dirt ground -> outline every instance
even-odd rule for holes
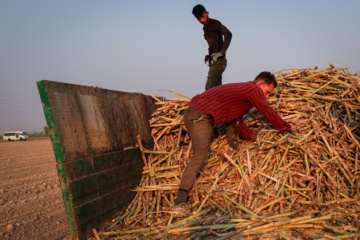
[[[0,239],[47,239],[66,240],[70,239],[65,215],[65,210],[61,194],[60,186],[57,174],[55,157],[52,148],[51,142],[49,138],[30,138],[26,141],[18,141],[8,142],[0,139]]]

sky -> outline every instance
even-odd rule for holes
[[[228,64],[223,76],[223,84],[250,81],[261,71],[277,72],[284,69],[321,68],[326,68],[330,62],[337,67],[349,67],[349,72],[356,73],[360,71],[360,0],[304,0],[300,1],[290,0],[243,0],[209,0],[205,1],[181,0],[51,0],[0,0],[0,136],[6,131],[21,130],[31,133],[42,132],[46,122],[36,82],[46,80],[103,88],[112,90],[165,96],[167,99],[178,98],[171,91],[191,97],[204,91],[208,68],[204,63],[204,57],[207,53],[208,46],[203,36],[202,26],[191,13],[193,7],[197,4],[203,4],[209,12],[210,17],[218,20],[232,32],[232,41],[226,54]]]

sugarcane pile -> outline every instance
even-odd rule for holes
[[[349,73],[347,68],[336,68],[331,63],[327,69],[300,69],[275,72],[279,84],[268,100],[269,104],[288,122],[292,125],[293,131],[289,133],[281,133],[275,130],[256,109],[252,109],[244,118],[246,124],[259,134],[255,141],[240,140],[240,149],[234,151],[228,145],[223,126],[216,126],[209,156],[190,193],[189,200],[193,215],[183,218],[174,217],[169,211],[174,202],[178,186],[184,169],[192,154],[191,142],[182,121],[183,113],[191,100],[179,94],[178,98],[167,101],[162,101],[155,97],[159,106],[150,121],[155,147],[151,150],[142,148],[139,138],[139,146],[142,151],[145,166],[141,183],[135,190],[137,195],[122,215],[113,220],[107,231],[99,232],[97,237],[103,239],[200,239],[210,235],[217,239],[360,239],[360,172],[359,167],[360,125],[360,79],[358,74]]]

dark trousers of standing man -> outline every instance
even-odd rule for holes
[[[185,112],[183,117],[185,125],[189,133],[190,138],[192,142],[193,156],[190,160],[185,169],[180,182],[179,189],[190,191],[194,183],[200,169],[207,158],[209,153],[209,148],[211,143],[213,131],[213,126],[210,121],[211,117],[210,115],[202,113],[194,109],[188,108]]]
[[[210,66],[209,70],[206,84],[205,89],[206,90],[217,86],[222,85],[222,73],[224,72],[227,65],[227,60],[225,56],[217,59],[217,61],[209,64]]]

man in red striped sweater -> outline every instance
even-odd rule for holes
[[[244,124],[242,117],[245,114],[254,106],[278,131],[282,132],[291,131],[291,126],[278,115],[268,104],[266,100],[277,85],[275,76],[269,72],[261,72],[253,81],[238,83],[232,83],[218,86],[210,89],[194,97],[191,101],[188,108],[185,112],[183,118],[186,127],[192,142],[193,152],[193,156],[186,167],[182,176],[177,195],[174,205],[170,211],[178,215],[189,215],[191,212],[187,205],[187,198],[200,169],[207,158],[212,137],[214,124],[227,124],[232,127],[228,128],[227,131],[233,131],[235,127],[241,136],[248,140],[256,140],[257,133],[253,131]],[[227,133],[230,137],[232,133]]]

